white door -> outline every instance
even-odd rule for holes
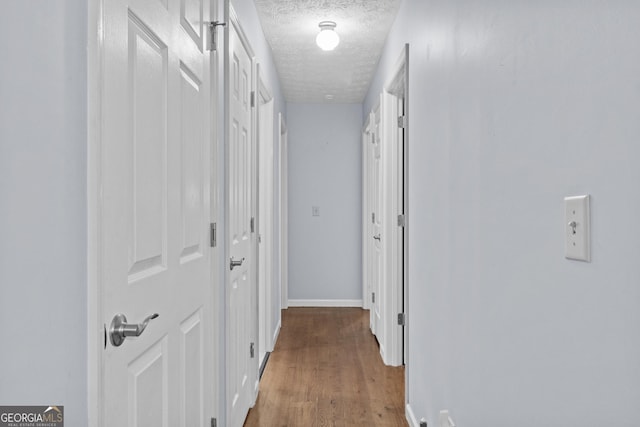
[[[371,181],[372,220],[371,235],[372,242],[371,255],[371,283],[374,294],[371,313],[372,317],[371,325],[372,331],[376,336],[381,347],[381,352],[384,352],[384,338],[383,309],[382,305],[384,301],[383,288],[383,269],[384,265],[382,235],[383,226],[382,185],[381,130],[381,121],[380,110],[378,107],[373,114],[373,130],[372,135],[373,141],[372,158]]]
[[[98,275],[102,319],[107,329],[116,315],[121,312],[132,325],[129,332],[136,333],[136,325],[155,312],[160,317],[150,320],[140,337],[126,337],[119,347],[107,341],[101,360],[101,426],[206,426],[211,416],[213,369],[208,362],[213,347],[211,271],[211,250],[208,245],[210,156],[210,126],[209,55],[204,49],[204,19],[209,19],[209,5],[203,1],[155,0],[110,0],[103,2],[103,26],[102,65],[99,168]],[[106,336],[117,338],[117,332]]]
[[[229,427],[242,426],[253,400],[257,369],[252,360],[254,341],[256,316],[253,303],[255,296],[252,249],[253,239],[251,227],[252,218],[253,176],[253,140],[251,94],[253,77],[251,52],[239,34],[240,30],[236,19],[232,19],[229,31],[229,55],[228,60],[229,92],[227,162],[228,251],[230,256],[227,279],[227,422]]]

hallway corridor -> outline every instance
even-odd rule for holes
[[[404,411],[404,368],[387,367],[382,362],[376,341],[369,329],[369,312],[358,308],[290,308],[283,311],[281,332],[274,351],[271,355],[260,384],[260,392],[255,406],[249,413],[244,426],[278,427],[323,426],[406,426]]]

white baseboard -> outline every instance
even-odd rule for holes
[[[414,414],[410,404],[408,402],[406,405],[405,415],[410,427],[419,427],[419,423]]]
[[[291,298],[288,302],[288,307],[357,307],[361,308],[363,302],[360,298],[360,300],[291,300]]]

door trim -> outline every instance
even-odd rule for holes
[[[369,175],[370,171],[369,164],[369,147],[371,131],[370,129],[371,115],[372,114],[368,113],[361,131],[362,153],[362,203],[362,283],[362,308],[368,311],[371,307],[371,292],[369,268],[370,263],[369,261],[370,251],[369,242],[371,218],[369,202]]]
[[[101,175],[102,125],[102,83],[104,26],[103,21],[103,0],[88,0],[88,38],[87,83],[88,87],[87,114],[87,191],[88,195],[87,218],[88,239],[87,244],[87,276],[88,358],[88,427],[102,427],[102,410],[103,392],[102,371],[104,340],[101,293],[102,295],[100,252],[101,240],[100,225],[102,220],[101,215],[100,179]]]
[[[401,230],[397,223],[398,210],[398,148],[398,98],[390,93],[385,89],[382,95],[382,127],[383,175],[383,230],[382,234],[385,239],[383,250],[384,254],[383,291],[384,296],[383,311],[385,353],[383,357],[386,364],[394,366],[402,365],[402,327],[398,325],[397,315],[403,311],[402,294],[402,285],[399,275],[401,268],[399,261],[399,247],[398,243]]]
[[[260,64],[256,65],[257,92],[256,99],[257,133],[258,179],[257,232],[260,237],[258,243],[258,296],[262,292],[264,296],[264,303],[259,299],[259,304],[264,310],[259,310],[258,323],[258,341],[263,340],[264,348],[258,347],[258,353],[269,352],[273,350],[272,336],[274,269],[274,235],[274,179],[273,154],[275,153],[273,135],[274,110],[273,105],[274,100],[272,94],[263,81]],[[271,102],[270,114],[266,115],[266,120],[271,122],[269,127],[272,135],[263,135],[262,124],[265,118],[261,115],[263,106]],[[264,143],[270,144],[266,151],[271,153],[271,166],[268,165],[261,155]],[[262,272],[260,266],[263,262],[264,257],[264,274],[270,273],[262,283]],[[268,202],[265,207],[260,204],[261,198]],[[265,190],[265,194],[261,195],[261,190]],[[259,366],[263,361],[258,359]],[[266,142],[261,139],[266,136]],[[260,226],[264,223],[265,229]]]
[[[402,278],[392,276],[394,282],[401,283],[401,288],[397,290],[403,293],[397,302],[396,309],[405,314],[405,325],[400,332],[396,326],[391,329],[391,338],[394,361],[405,365],[405,403],[409,404],[409,391],[406,379],[409,378],[409,330],[410,326],[409,297],[409,277],[408,273],[409,261],[409,245],[411,220],[409,214],[409,145],[410,123],[409,100],[410,91],[409,86],[409,44],[405,44],[394,67],[390,78],[384,87],[384,92],[395,99],[396,103],[400,99],[404,100],[403,104],[405,120],[404,127],[403,174],[403,197],[405,221],[403,245],[402,246],[403,255],[401,268],[404,273]],[[398,231],[398,226],[391,229],[396,232],[395,240],[397,243]],[[392,256],[389,261],[396,262],[397,258]],[[392,169],[396,169],[395,165],[390,165]],[[394,155],[396,161],[401,160]],[[397,272],[401,270],[393,269]],[[397,112],[397,103],[395,109]]]
[[[280,187],[279,196],[279,203],[280,213],[279,217],[280,223],[280,272],[281,294],[281,309],[287,309],[289,305],[288,300],[288,131],[283,114],[279,112],[279,143],[280,164],[279,171],[279,183]]]

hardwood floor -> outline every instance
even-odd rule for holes
[[[404,367],[387,367],[382,362],[376,340],[369,330],[369,312],[358,308],[290,308],[283,311],[282,326],[276,347],[269,360],[260,384],[260,393],[255,406],[249,413],[244,426],[276,427],[341,426],[406,426],[404,403]]]

